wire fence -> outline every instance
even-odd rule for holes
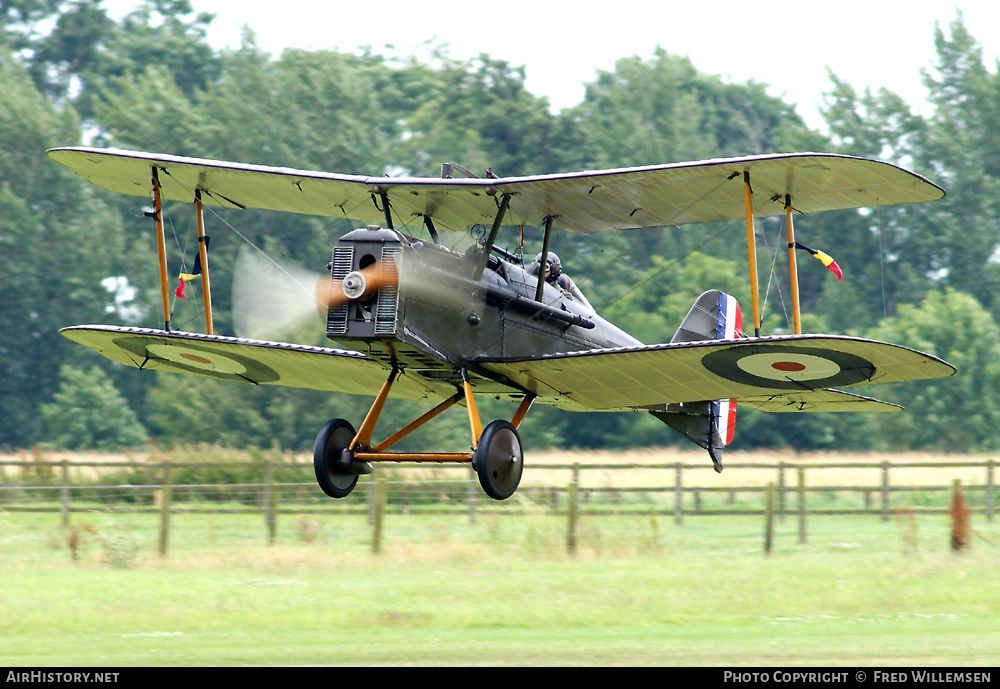
[[[35,459],[0,461],[0,512],[59,514],[60,525],[69,525],[74,513],[134,513],[159,515],[159,551],[165,555],[170,541],[171,518],[176,515],[255,514],[263,516],[269,541],[274,541],[278,523],[284,516],[361,515],[372,525],[372,546],[377,549],[383,520],[394,514],[450,514],[471,523],[487,515],[542,514],[565,519],[567,547],[574,548],[580,518],[609,516],[668,517],[679,526],[690,516],[763,515],[768,522],[797,518],[800,541],[805,542],[808,518],[819,515],[870,515],[885,521],[904,511],[907,515],[955,513],[957,499],[967,514],[979,514],[992,523],[995,511],[995,461],[941,462],[830,462],[799,465],[783,462],[728,465],[723,481],[702,463],[578,463],[548,464],[528,470],[514,498],[498,503],[484,495],[470,466],[382,465],[373,475],[362,477],[353,494],[342,500],[329,500],[314,483],[312,463],[297,461],[205,462],[149,461],[143,462],[55,461]]]

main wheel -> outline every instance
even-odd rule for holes
[[[507,499],[516,491],[523,471],[523,454],[518,433],[512,424],[505,420],[496,420],[489,424],[484,430],[472,458],[473,465],[477,472],[481,486],[486,494],[497,500]]]
[[[317,481],[324,493],[333,498],[342,498],[351,493],[358,481],[359,475],[347,470],[348,462],[344,462],[343,453],[348,449],[356,434],[355,430],[347,420],[337,418],[329,421],[323,426],[317,436],[314,447],[314,468]]]

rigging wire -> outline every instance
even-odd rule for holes
[[[175,246],[180,257],[180,273],[187,272],[186,256],[189,246],[189,241],[184,241],[183,247],[177,231],[172,215],[167,212],[167,204],[163,204],[161,210],[170,226]],[[195,312],[191,314],[183,321],[176,323],[177,329],[183,330],[192,323],[199,319],[204,320],[205,317],[203,303],[201,300],[195,300]],[[170,305],[171,315],[172,322],[176,314],[176,309],[179,296],[176,289],[174,290]]]
[[[781,288],[781,282],[775,278],[777,273],[776,266],[777,260],[780,253],[781,242],[780,239],[785,227],[785,220],[782,218],[776,231],[778,235],[779,239],[773,251],[767,241],[767,235],[765,231],[761,230],[761,236],[764,242],[766,250],[771,253],[772,258],[766,286],[764,296],[761,302],[761,324],[764,321],[766,308],[768,301],[770,289],[773,282],[777,291],[779,304],[785,319],[786,327],[789,323],[789,319],[786,305]]]

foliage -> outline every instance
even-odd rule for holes
[[[890,314],[897,304],[918,302],[924,292],[944,286],[969,293],[996,315],[1000,289],[1000,264],[996,260],[1000,239],[996,231],[998,184],[998,151],[997,124],[1000,120],[1000,73],[988,69],[983,60],[982,48],[965,28],[960,13],[946,30],[938,27],[935,32],[937,62],[922,73],[932,111],[927,117],[913,111],[901,98],[886,88],[858,95],[850,86],[836,79],[826,115],[835,143],[846,153],[878,156],[904,164],[928,175],[948,191],[944,201],[877,210],[880,266],[885,278],[870,286],[893,290],[884,301]],[[864,253],[868,257],[875,255],[869,247]]]
[[[829,150],[888,159],[927,175],[949,191],[942,202],[820,214],[795,223],[800,241],[831,253],[846,272],[840,285],[807,260],[800,267],[801,299],[808,329],[880,335],[951,358],[970,376],[900,388],[912,409],[891,419],[849,415],[769,415],[740,412],[738,442],[745,446],[870,447],[888,443],[965,449],[993,447],[990,431],[1000,394],[990,382],[1000,279],[1000,235],[996,233],[1000,139],[1000,78],[958,16],[934,34],[938,58],[924,73],[931,113],[924,116],[886,87],[858,92],[833,73],[825,111],[829,136],[808,129],[791,104],[767,94],[766,83],[730,83],[661,48],[648,59],[627,55],[588,84],[580,104],[554,114],[546,98],[526,90],[524,68],[486,55],[458,61],[434,41],[405,58],[387,58],[363,48],[353,52],[289,50],[276,57],[262,51],[248,28],[238,49],[214,50],[206,38],[213,16],[195,12],[190,0],[147,0],[122,19],[113,19],[98,0],[0,0],[0,282],[0,323],[18,325],[0,330],[0,446],[27,446],[45,439],[41,409],[55,399],[58,367],[65,361],[84,371],[96,358],[58,337],[58,328],[76,322],[159,323],[162,318],[146,199],[104,194],[42,157],[44,149],[81,142],[310,169],[367,174],[437,175],[443,162],[456,162],[480,174],[516,175],[649,164],[763,152]],[[749,321],[742,223],[583,235],[559,232],[552,246],[598,310],[646,342],[668,340],[699,291],[719,287],[739,297]],[[326,417],[361,418],[367,400],[329,399],[318,393],[128,372],[109,366],[105,369],[143,426],[164,443],[206,440],[232,446],[307,448]],[[211,209],[212,268],[222,282],[247,241],[273,257],[322,269],[337,238],[353,226],[347,219]],[[535,407],[522,428],[537,444],[588,447],[667,442],[673,433],[647,414],[579,416]],[[782,225],[770,219],[758,225],[765,334],[790,330]],[[193,261],[193,216],[187,204],[167,204],[170,273]],[[466,419],[454,412],[400,445],[467,444]],[[203,320],[196,298],[170,304],[172,322],[193,329]],[[228,289],[214,289],[216,332],[232,332]],[[413,409],[395,402],[386,409],[386,428]],[[524,227],[524,251],[532,254],[541,232]],[[462,227],[447,236],[461,249],[473,240]],[[393,218],[399,227],[423,236],[413,218]],[[505,227],[500,243],[516,249],[519,240]],[[973,415],[962,412],[970,398],[981,406]]]
[[[41,413],[46,429],[46,439],[55,447],[69,449],[91,448],[100,450],[115,451],[125,447],[143,445],[148,439],[146,432],[125,400],[115,387],[106,373],[98,367],[83,370],[64,364],[60,369],[60,386],[52,403],[42,405]]]
[[[886,320],[870,334],[873,338],[906,343],[911,347],[933,353],[957,367],[958,372],[951,378],[901,384],[892,387],[893,398],[906,402],[906,413],[880,415],[875,447],[879,449],[898,449],[899,439],[905,439],[907,447],[940,450],[954,450],[960,447],[975,451],[991,451],[1000,447],[1000,439],[993,431],[1000,423],[1000,406],[993,392],[1000,383],[1000,329],[992,316],[970,295],[947,289],[927,294],[921,305],[901,305],[898,315]]]
[[[0,101],[0,290],[5,296],[0,302],[0,434],[0,445],[29,445],[42,437],[37,407],[52,396],[60,363],[80,354],[57,331],[67,324],[67,314],[78,322],[103,320],[108,303],[101,279],[118,273],[124,243],[119,220],[83,181],[47,161],[43,151],[51,146],[75,143],[79,138],[79,124],[71,108],[58,109],[36,90],[23,67],[8,58],[0,46],[0,88],[5,96]],[[94,240],[90,223],[101,228],[100,242]]]

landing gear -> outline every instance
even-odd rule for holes
[[[519,437],[514,426],[506,420],[495,420],[484,429],[472,458],[472,463],[478,475],[480,483],[485,493],[495,500],[504,500],[510,497],[517,489],[523,470],[523,454]]]
[[[464,369],[462,390],[381,442],[372,444],[372,433],[383,405],[398,372],[394,367],[357,432],[345,419],[332,419],[325,424],[317,436],[314,448],[314,467],[317,480],[324,493],[333,498],[344,498],[353,491],[360,475],[372,473],[372,462],[386,461],[401,462],[472,463],[484,492],[495,500],[506,500],[517,490],[523,470],[523,454],[517,428],[533,403],[535,395],[526,394],[511,421],[495,420],[482,429],[472,394],[472,387]],[[463,400],[467,403],[473,452],[441,453],[389,452],[389,447],[446,409]]]
[[[342,498],[351,493],[358,481],[359,473],[356,469],[357,462],[353,461],[349,448],[356,434],[355,430],[349,422],[343,419],[331,419],[321,429],[316,439],[314,447],[314,469],[317,480],[324,493],[333,498]]]

